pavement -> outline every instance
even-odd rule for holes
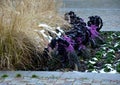
[[[104,73],[106,74],[98,73],[84,73],[75,71],[73,72],[56,72],[52,71],[54,72],[47,71],[49,72],[45,71],[47,72],[41,71],[0,71],[0,77],[1,75],[0,81],[0,85],[120,85],[120,74],[110,74]],[[6,75],[9,77],[4,78],[1,76]],[[22,76],[20,77],[16,77],[18,74]],[[33,75],[35,75],[38,77],[33,77]]]
[[[77,15],[85,20],[86,23],[88,21],[88,17],[91,16],[97,15],[100,16],[103,20],[103,28],[100,30],[105,31],[120,31],[120,0],[63,0],[63,7],[62,5],[60,9],[59,10],[59,11],[63,16],[66,12],[73,11],[77,14]]]

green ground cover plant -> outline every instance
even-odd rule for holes
[[[91,58],[87,60],[83,60],[83,57],[82,59],[80,55],[79,57],[82,67],[81,65],[81,71],[86,72],[95,72],[99,73],[103,72],[101,73],[108,72],[114,73],[118,72],[119,74],[120,70],[120,32],[110,31],[103,31],[100,33],[103,38],[105,41],[105,43],[101,45],[99,45],[101,46],[95,49],[89,48],[90,54],[91,54]],[[58,69],[60,66],[60,61],[58,56],[57,58],[53,59],[52,60],[48,62],[48,64],[51,70],[67,71],[70,71],[74,69],[70,69],[68,64],[66,67],[68,69]]]
[[[6,74],[4,74],[0,77],[3,78],[7,78],[9,76]]]

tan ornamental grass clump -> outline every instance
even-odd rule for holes
[[[44,23],[52,27],[61,26],[65,24],[67,24],[62,17],[58,15],[56,9],[56,5],[54,1],[55,0],[0,0],[0,70],[37,70],[41,69],[45,67],[46,60],[47,60],[45,56],[42,56],[42,52],[45,46],[47,46],[48,42],[47,38],[44,37],[42,33],[39,32],[39,31],[44,29],[44,27],[39,27],[37,26],[41,23]],[[51,30],[55,30],[54,28]]]

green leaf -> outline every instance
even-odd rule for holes
[[[111,70],[111,69],[107,67],[105,68],[104,69],[105,72],[110,72]]]
[[[116,71],[120,73],[120,62],[116,67]]]

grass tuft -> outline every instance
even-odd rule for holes
[[[17,79],[18,78],[22,77],[22,75],[20,74],[16,74]]]
[[[0,77],[2,78],[7,78],[8,76],[9,75],[5,74]]]
[[[0,0],[0,69],[3,70],[24,70],[41,69],[44,65],[44,60],[41,54],[44,48],[48,43],[48,40],[38,31],[43,30],[45,29],[43,28],[38,27],[39,23],[45,23],[50,26],[56,26],[60,25],[60,26],[65,22],[63,18],[58,15],[56,9],[56,5],[54,1],[55,0]],[[38,30],[37,32],[34,30]],[[52,30],[54,30],[53,28]]]
[[[38,78],[38,76],[34,74],[33,76],[32,74],[32,78]]]

